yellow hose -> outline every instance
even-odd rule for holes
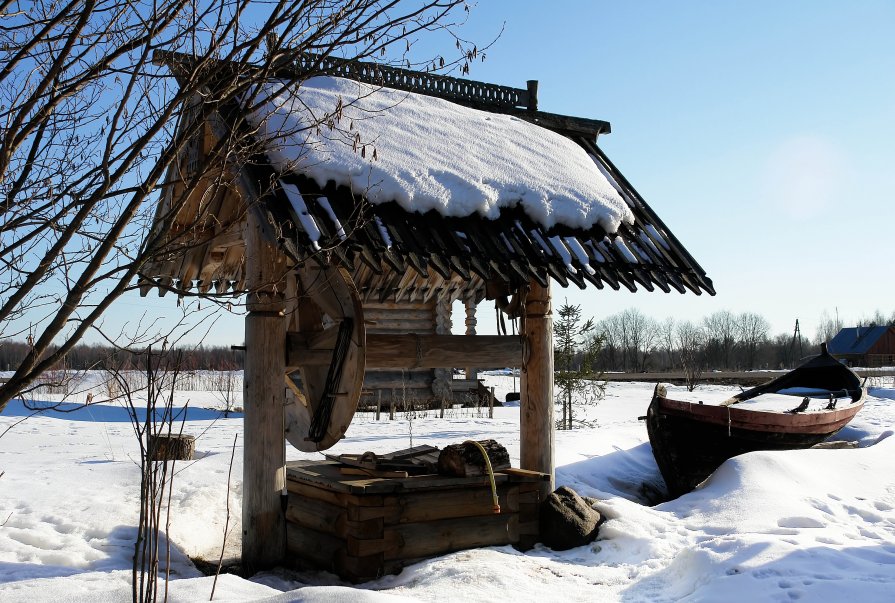
[[[493,468],[486,450],[478,441],[468,440],[464,444],[474,444],[481,452],[484,458],[488,475],[489,475],[492,493],[493,507],[492,509],[495,514],[499,514],[501,511],[497,494]]]

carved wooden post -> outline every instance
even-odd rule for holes
[[[465,307],[466,318],[465,322],[466,326],[466,334],[471,336],[476,335],[476,325],[477,323],[475,314],[476,306],[474,298],[471,297],[466,299],[464,303]],[[470,380],[477,379],[477,372],[476,367],[465,367],[466,379]]]
[[[549,286],[544,288],[532,280],[525,302],[524,334],[528,345],[528,356],[525,360],[521,376],[520,441],[521,468],[546,473],[551,475],[549,483],[544,482],[541,488],[541,501],[554,490],[554,465],[553,343],[551,306]]]
[[[251,213],[245,235],[246,247],[246,281],[250,292],[247,296],[247,315],[245,319],[244,412],[243,526],[242,557],[243,566],[250,573],[281,563],[285,553],[285,519],[280,499],[285,486],[285,440],[284,436],[285,374],[285,349],[287,320],[283,313],[286,308],[284,275],[286,271],[285,258],[274,245],[265,240]]]
[[[435,312],[436,327],[435,330],[436,334],[447,335],[451,334],[452,328],[452,319],[451,315],[452,307],[452,301],[450,295],[445,292],[437,298]],[[435,397],[444,400],[453,400],[452,380],[453,378],[452,369],[448,368],[435,368],[432,389]]]

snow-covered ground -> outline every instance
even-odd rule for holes
[[[837,439],[858,440],[860,448],[753,453],[727,461],[701,488],[678,499],[651,508],[644,495],[663,486],[639,415],[644,415],[654,386],[644,383],[616,382],[607,385],[605,400],[586,410],[595,427],[556,434],[557,483],[599,499],[598,510],[608,518],[596,543],[561,553],[538,547],[524,555],[507,546],[459,552],[408,567],[400,574],[351,588],[327,573],[268,572],[246,580],[228,574],[219,578],[215,601],[347,601],[370,600],[478,601],[820,601],[892,601],[895,584],[895,437],[895,388],[873,387],[865,407]],[[102,400],[102,386],[95,385],[94,405],[70,413],[48,412],[34,416],[18,401],[0,414],[0,601],[120,601],[130,599],[130,571],[138,509],[139,475],[137,442],[124,406]],[[208,601],[212,579],[197,572],[189,557],[217,560],[223,542],[228,472],[234,436],[241,431],[241,416],[222,417],[220,396],[208,391],[179,391],[177,405],[189,403],[184,431],[197,437],[197,461],[176,464],[170,530],[172,579],[167,592],[170,601]],[[422,443],[442,446],[469,438],[495,438],[506,446],[518,466],[519,407],[496,408],[493,420],[473,409],[454,410],[444,419],[422,416],[375,421],[371,415],[358,414],[346,437],[332,452],[384,452]],[[230,504],[236,510],[241,499],[241,434],[234,462]],[[239,554],[239,512],[230,523],[227,557]],[[510,376],[487,377],[500,398],[514,387]],[[706,385],[704,395],[723,398],[739,389]],[[289,460],[318,457],[289,450]],[[83,389],[71,402],[83,402],[87,391]]]

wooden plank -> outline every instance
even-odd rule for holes
[[[287,479],[287,492],[322,501],[345,508],[358,507],[380,507],[383,503],[382,496],[365,496],[361,497],[348,493],[349,488],[339,483],[333,484],[334,488],[329,488],[292,479]],[[340,490],[335,488],[341,486]]]
[[[520,502],[519,509],[520,521],[524,522],[537,522],[539,517],[540,507],[540,501],[534,502]]]
[[[358,557],[349,555],[347,554],[340,554],[336,560],[337,573],[341,577],[354,583],[365,582],[381,577],[385,573],[392,571],[396,574],[401,568],[400,566],[393,570],[388,570],[384,568],[384,561],[381,554]]]
[[[298,461],[291,462],[286,466],[287,488],[298,487],[299,484],[331,491],[347,493],[350,491],[348,486],[343,483],[337,469],[338,464],[325,461]]]
[[[301,526],[293,523],[288,523],[285,528],[286,540],[286,548],[289,553],[311,562],[319,568],[331,571],[336,571],[336,559],[346,551],[346,543],[333,535]]]
[[[380,546],[385,560],[434,556],[465,549],[510,544],[518,540],[518,516],[514,514],[502,514],[489,516],[471,517],[407,524],[385,528],[382,541],[357,541],[350,539],[347,544],[349,552],[354,548],[361,550],[372,550]]]
[[[540,502],[540,492],[536,489],[526,492],[521,490],[520,488],[518,496],[520,504],[524,504],[529,503],[536,504]]]
[[[549,480],[549,475],[544,473],[518,468],[508,468],[501,471],[503,473],[518,481],[532,481],[537,482]]]
[[[367,469],[359,467],[340,467],[340,473],[347,476],[362,476],[380,478],[404,478],[408,477],[408,471],[388,470]]]
[[[379,376],[366,373],[363,388],[368,389],[385,391],[385,396],[404,398],[408,400],[426,400],[433,397],[431,389],[433,378],[431,374],[420,375],[394,376],[387,375]]]
[[[438,451],[437,447],[425,444],[424,444],[397,451],[380,455],[380,458],[392,460],[410,459],[426,455],[430,453]]]
[[[404,299],[398,301],[383,302],[392,306],[388,308],[382,307],[382,303],[374,302],[364,303],[365,316],[370,316],[370,320],[380,324],[388,324],[389,322],[406,320],[418,322],[431,321],[434,317],[434,309],[431,303],[427,304],[420,302],[411,302]],[[405,284],[400,278],[393,283],[385,283],[400,289]]]
[[[404,302],[399,303],[393,302],[371,302],[364,305],[365,315],[369,312],[385,314],[391,311],[418,310],[429,312],[434,316],[434,303],[425,304],[421,302],[412,303]]]
[[[520,522],[518,527],[520,536],[524,535],[528,535],[539,536],[540,533],[539,528],[539,521],[531,521],[523,522],[520,515]]]
[[[522,338],[511,336],[408,334],[401,335],[368,333],[367,338],[366,366],[370,368],[396,369],[407,368],[449,368],[473,365],[480,367],[494,367],[517,366],[522,363]],[[294,331],[287,334],[287,342],[285,365],[290,369],[302,366],[328,365],[331,359],[332,350],[325,337],[310,338]]]
[[[492,494],[489,486],[472,489],[467,488],[445,491],[421,492],[384,498],[383,517],[386,526],[408,523],[433,521],[445,519],[494,515]],[[516,487],[498,487],[498,498],[502,513],[514,513],[519,511],[519,493]]]
[[[333,533],[336,525],[344,522],[347,518],[347,513],[345,508],[339,505],[289,492],[286,514],[286,521],[326,533]]]
[[[525,337],[528,343],[529,356],[521,374],[520,447],[521,468],[551,475],[549,481],[542,483],[541,491],[544,500],[553,491],[555,478],[554,447],[553,344],[550,287],[543,287],[535,281],[531,281],[525,301]]]
[[[288,490],[299,493],[303,492],[305,487],[317,488],[339,493],[356,495],[357,504],[368,506],[383,506],[383,498],[369,495],[426,490],[446,490],[458,488],[472,489],[490,487],[490,480],[487,476],[467,477],[451,477],[435,475],[425,475],[385,479],[380,478],[360,479],[352,479],[339,473],[338,464],[331,461],[291,461],[286,469]],[[510,478],[503,473],[495,473],[494,478],[498,487],[509,482]]]
[[[434,324],[434,320],[428,319],[403,319],[399,320],[379,321],[369,329],[372,333],[383,334],[395,334],[408,333],[431,334],[435,332]]]
[[[356,494],[369,494],[366,490],[369,484],[383,481],[391,484],[396,480],[358,479],[347,478],[339,473],[339,464],[329,461],[300,461],[291,464],[287,468],[287,489],[294,489],[299,492],[299,483],[336,492]],[[383,504],[380,497],[365,496],[357,497],[356,504],[374,506]],[[388,487],[379,486],[378,490],[388,492],[392,490]]]
[[[522,355],[521,338],[502,336],[428,335],[369,335],[368,340],[367,366],[382,368],[445,368],[462,367],[469,363],[484,367],[503,367],[521,363]]]
[[[380,506],[360,506],[350,505],[347,509],[347,518],[352,521],[367,521],[373,519],[383,519],[393,517],[397,514],[400,514],[400,509],[397,505],[397,499],[393,497],[389,497],[388,502]]]

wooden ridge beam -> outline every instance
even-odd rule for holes
[[[462,368],[468,366],[489,368],[521,366],[523,358],[523,341],[519,336],[470,335],[395,334],[366,334],[366,367],[380,369],[443,368]],[[289,332],[287,336],[286,357],[286,370],[291,371],[304,366],[328,365],[332,357],[332,340],[325,331],[310,337],[298,332]]]

